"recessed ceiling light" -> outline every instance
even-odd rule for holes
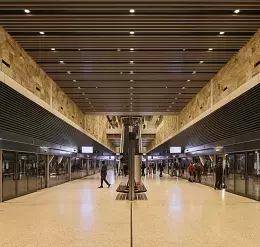
[[[129,99],[132,100],[132,99],[133,98]]]
[[[133,87],[130,87],[130,89],[133,89]]]
[[[95,109],[94,111],[96,111]]]
[[[98,88],[97,86],[96,89]]]
[[[53,51],[57,50],[55,48],[51,48],[52,52]]]
[[[120,52],[121,51],[118,47],[117,51]]]
[[[196,71],[193,71],[192,74],[196,74]]]
[[[135,63],[133,62],[135,61],[130,61],[131,64]]]
[[[129,95],[133,95],[133,93],[132,93]]]
[[[130,9],[129,12],[133,14],[134,12],[135,14],[135,9]]]
[[[71,74],[71,72],[69,71],[67,71],[67,74]]]
[[[182,89],[185,89],[185,87],[182,87]]]
[[[129,35],[134,35],[136,33],[133,31],[128,32],[131,34]]]
[[[178,98],[175,98],[175,100],[178,100]]]
[[[60,61],[61,64],[64,64],[64,61]]]
[[[88,100],[88,98],[85,99]]]
[[[130,82],[133,82],[133,80],[130,80]]]
[[[187,82],[188,82],[192,81],[188,79]]]
[[[130,48],[130,51],[134,51],[134,48]]]
[[[171,108],[173,106],[170,105],[169,107]]]
[[[78,89],[81,89],[81,87],[78,87]]]
[[[79,51],[81,51],[80,47],[78,50]]]
[[[133,111],[131,110],[130,110],[131,112]]]
[[[130,107],[132,108],[132,104]]]
[[[241,10],[237,9],[233,12],[237,14],[241,12],[239,11]]]
[[[168,108],[166,111],[170,111]]]
[[[133,74],[134,72],[135,71],[130,71],[130,74]]]
[[[179,93],[177,94],[181,95],[181,93]]]
[[[200,61],[201,64],[205,63],[203,62],[205,61]]]
[[[167,89],[169,87],[166,86],[165,88]]]
[[[85,95],[85,93],[82,93],[82,95]]]
[[[183,51],[186,51],[186,49],[183,49]]]
[[[131,101],[130,104],[133,104]]]
[[[158,109],[158,106],[157,107]]]
[[[226,33],[222,31],[218,33],[221,35],[224,35]]]
[[[78,81],[74,79],[73,82],[74,82]]]
[[[95,106],[92,105],[91,107],[93,108]]]
[[[88,103],[91,104],[91,102]]]
[[[123,72],[120,72],[120,74],[123,74]]]
[[[46,33],[42,31],[38,32],[42,35],[44,35]]]
[[[207,50],[212,51],[213,51],[213,48],[210,48]]]
[[[24,9],[24,12],[28,14],[30,13],[30,10],[28,9]]]
[[[171,103],[174,104],[174,102]]]

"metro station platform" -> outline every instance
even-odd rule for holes
[[[99,247],[158,246],[202,247],[204,246],[217,247],[221,246],[234,247],[246,246],[255,247],[259,246],[260,240],[260,203],[252,200],[222,191],[216,191],[209,187],[198,184],[191,184],[185,180],[173,178],[166,175],[161,179],[156,175],[143,180],[148,190],[147,194],[148,200],[142,201],[136,201],[132,203],[132,219],[131,215],[131,202],[115,200],[117,194],[116,188],[123,178],[116,178],[110,170],[108,178],[112,183],[111,188],[98,189],[100,179],[98,174],[79,180],[67,183],[8,201],[0,204],[0,232],[1,246],[10,247],[24,246],[29,247],[81,247],[92,246]]]

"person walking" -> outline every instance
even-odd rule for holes
[[[144,162],[142,162],[141,166],[142,176],[145,176],[145,170],[146,166]]]
[[[107,173],[107,163],[106,165],[105,161],[102,161],[101,169],[100,173],[101,171],[101,184],[99,188],[103,188],[103,182],[104,182],[108,185],[108,189],[111,185],[106,179]]]
[[[163,168],[163,163],[161,162],[159,163],[159,167],[160,175],[158,176],[162,177],[163,175],[162,174],[164,167]]]

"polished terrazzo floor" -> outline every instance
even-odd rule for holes
[[[44,190],[0,204],[0,246],[11,247],[36,247],[40,246],[47,247],[79,247],[87,246],[104,247],[131,246],[130,222],[130,203],[126,201],[116,201],[116,188],[121,179],[114,178],[111,171],[109,177],[113,184],[110,189],[98,189],[99,181],[99,174]],[[217,247],[221,246],[234,247],[246,246],[253,247],[259,246],[260,240],[260,203],[252,200],[221,191],[216,191],[209,187],[198,184],[191,184],[184,180],[173,178],[165,176],[161,179],[156,175],[143,180],[148,189],[147,195],[148,201],[136,201],[132,203],[133,215],[133,246],[139,247],[147,246],[151,247],[178,246],[182,247],[197,246]]]

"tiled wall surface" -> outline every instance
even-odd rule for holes
[[[245,46],[241,48],[237,54],[233,56],[229,62],[215,75],[211,81],[207,83],[204,87],[187,105],[180,113],[178,117],[178,129],[184,128],[192,121],[196,118],[200,118],[201,114],[213,107],[219,102],[224,99],[237,89],[243,85],[247,82],[258,73],[260,72],[259,65],[255,67],[256,63],[260,62],[260,31],[258,31],[250,40]],[[167,140],[169,137],[174,135],[174,130],[169,131],[169,126],[166,119],[164,125],[157,134],[154,142],[149,146],[148,150],[150,150]]]
[[[62,90],[34,61],[19,45],[4,29],[0,27],[0,60],[1,64],[0,69],[8,76],[38,97],[49,105],[54,109],[62,114],[67,118],[85,130],[97,139],[100,143],[105,145],[114,150],[115,148],[108,140],[105,133],[107,125],[107,121],[105,116],[85,116],[84,114],[76,105]]]

